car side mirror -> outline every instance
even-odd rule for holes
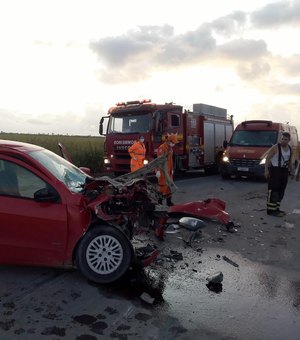
[[[43,188],[38,190],[34,193],[34,200],[38,202],[55,202],[59,201],[59,197],[60,198],[57,192],[51,191],[47,188]]]

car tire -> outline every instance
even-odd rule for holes
[[[113,227],[105,225],[101,225],[94,228],[87,232],[79,244],[76,254],[76,264],[78,268],[87,279],[97,283],[110,283],[118,279],[128,270],[133,258],[133,253],[130,241],[121,231]]]

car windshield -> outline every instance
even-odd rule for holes
[[[235,131],[233,135],[232,136],[230,143],[231,146],[248,146],[269,147],[275,144],[276,144],[277,138],[277,132],[275,131],[262,131],[249,130],[245,131]]]
[[[107,132],[109,133],[107,134],[116,133],[138,133],[145,132],[149,131],[150,127],[150,118],[151,118],[150,114],[137,114],[139,115],[132,113],[134,114],[129,114],[122,116],[111,116],[110,119]]]
[[[79,193],[83,191],[83,185],[85,182],[87,175],[82,171],[78,168],[66,160],[54,153],[48,150],[45,149],[37,151],[30,152],[30,156],[36,160],[50,172],[60,181],[64,183],[69,189],[70,191],[74,192]]]

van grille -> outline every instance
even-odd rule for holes
[[[230,163],[235,166],[240,167],[251,167],[258,166],[260,162],[260,158],[259,160],[255,159],[246,159],[242,158],[244,159],[230,159]]]

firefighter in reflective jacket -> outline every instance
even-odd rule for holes
[[[159,146],[157,152],[157,156],[163,156],[167,155],[167,164],[168,174],[173,181],[173,149],[174,145],[178,143],[177,137],[178,136],[174,134],[170,134],[167,138],[165,142]],[[159,169],[159,170],[156,171],[156,176],[158,179],[158,189],[164,198],[166,198],[168,206],[172,206],[173,204],[171,200],[171,191],[168,185],[167,184],[165,175],[163,171]]]
[[[280,204],[284,196],[285,190],[288,182],[289,170],[292,174],[293,170],[292,152],[291,148],[288,144],[291,138],[289,132],[282,132],[281,142],[272,146],[269,150],[266,158],[265,165],[265,176],[268,181],[267,215],[270,215],[280,217],[284,216],[286,213],[280,209]]]
[[[142,136],[140,136],[139,140],[138,140],[130,147],[129,147],[128,151],[130,155],[131,159],[130,164],[131,172],[135,171],[143,167],[145,158],[146,150],[144,143],[144,137]]]

